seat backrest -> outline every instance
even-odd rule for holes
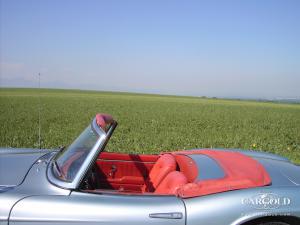
[[[156,194],[176,194],[177,189],[188,183],[188,180],[186,176],[181,172],[177,171],[172,171],[174,172],[169,173],[165,178],[158,186],[155,191]]]
[[[147,179],[143,189],[149,191],[154,191],[157,187],[167,175],[171,172],[176,170],[176,161],[173,155],[169,154],[164,154],[157,160],[150,172],[149,175],[148,179]]]
[[[190,183],[194,182],[199,175],[199,168],[196,163],[190,156],[183,154],[174,154],[174,156],[179,167],[179,171],[183,173],[187,178]]]

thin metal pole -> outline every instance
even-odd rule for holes
[[[40,73],[38,74],[39,78],[39,103],[38,101],[39,106],[38,117],[39,117],[38,119],[39,121],[38,120],[39,125],[38,125],[39,127],[38,128],[39,144],[39,149],[41,149],[41,96],[40,81]]]

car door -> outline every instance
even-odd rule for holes
[[[169,225],[185,225],[185,216],[186,216],[184,204],[182,200],[174,196],[135,195],[105,194],[97,194],[76,192],[72,192],[70,196],[34,196],[23,199],[16,204],[12,210],[9,220],[9,225],[32,225],[36,224],[43,225],[63,225],[67,224],[86,225],[90,224],[105,225],[134,225],[149,224],[154,225],[158,224]]]

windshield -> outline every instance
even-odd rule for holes
[[[69,182],[73,181],[81,166],[97,141],[99,139],[99,135],[93,130],[90,124],[80,135],[69,147],[58,153],[56,160],[54,163],[55,167],[54,171],[57,177],[62,180]]]

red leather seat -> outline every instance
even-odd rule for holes
[[[146,191],[153,192],[167,175],[171,172],[176,170],[176,161],[174,156],[170,154],[164,154],[157,160],[150,172],[149,175],[148,179],[147,179],[143,188],[143,191]]]
[[[174,172],[169,173],[165,178],[158,186],[155,191],[156,194],[177,194],[177,189],[188,183],[188,180],[186,176],[181,172],[177,171],[172,171]]]

